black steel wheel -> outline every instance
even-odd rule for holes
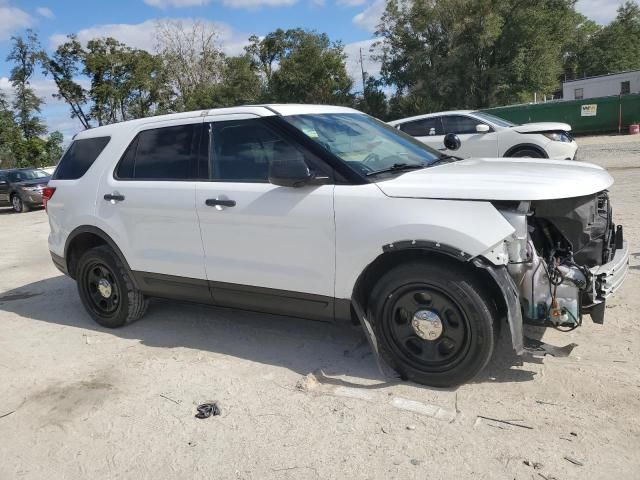
[[[471,271],[454,263],[429,263],[420,261],[401,265],[386,273],[378,282],[372,292],[369,304],[369,315],[373,320],[381,354],[403,377],[429,386],[446,387],[458,385],[471,379],[486,365],[492,353],[494,340],[493,313],[486,295]]]
[[[100,246],[89,250],[80,257],[76,274],[76,281],[81,299],[86,310],[97,323],[107,328],[116,328],[132,322],[140,318],[145,312],[148,305],[148,301],[141,292],[135,288],[129,273],[115,253],[106,246]]]

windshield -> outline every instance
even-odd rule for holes
[[[315,114],[286,116],[282,118],[364,175],[382,171],[401,171],[405,169],[426,167],[440,158],[441,154],[389,125],[363,114],[353,113],[334,114]]]
[[[476,111],[472,113],[473,115],[501,127],[512,127],[517,126],[517,124],[510,122],[506,120],[493,115],[482,112]]]
[[[27,180],[31,180],[50,177],[47,173],[41,170],[34,169],[32,170],[23,170],[11,172],[8,173],[8,176],[11,182],[19,182]]]

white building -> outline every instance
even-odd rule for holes
[[[597,76],[563,82],[563,100],[577,100],[615,95],[634,94],[640,93],[640,70]]]

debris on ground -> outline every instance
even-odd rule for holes
[[[405,428],[408,430],[412,431],[416,430],[416,426],[414,425],[409,425]]]
[[[519,423],[515,423],[517,422],[521,422],[524,420],[503,420],[484,416],[478,415],[478,418],[491,421],[510,425],[522,428],[533,430],[533,427]]]
[[[538,462],[534,462],[527,459],[526,459],[522,462],[526,465],[534,468],[534,470],[538,470],[542,468],[543,466],[543,464]]]
[[[197,413],[194,417],[201,419],[209,418],[211,416],[217,416],[221,415],[221,411],[219,407],[215,401],[210,403],[203,403],[197,407]]]
[[[296,383],[296,389],[301,391],[306,392],[310,391],[318,387],[319,383],[317,378],[314,373],[309,373],[301,379]]]
[[[581,462],[577,460],[572,457],[568,456],[564,456],[564,459],[575,465],[579,466],[583,466],[585,465]]]
[[[397,397],[392,400],[391,405],[399,409],[428,416],[436,419],[451,422],[456,419],[456,412],[451,410],[445,409],[436,405],[429,404]]]

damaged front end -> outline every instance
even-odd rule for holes
[[[583,314],[589,314],[596,323],[603,323],[605,301],[623,282],[628,269],[629,257],[628,243],[623,240],[623,228],[613,223],[610,202],[607,190],[596,194],[571,198],[523,202],[500,202],[494,204],[515,229],[514,234],[507,240],[505,245],[508,256],[507,268],[517,287],[524,321],[532,324],[550,326],[563,330],[571,330],[581,325]]]

